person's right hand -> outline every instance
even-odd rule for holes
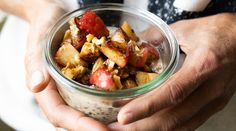
[[[30,24],[30,30],[28,36],[28,40],[26,53],[25,57],[26,77],[27,83],[29,88],[33,92],[38,103],[49,120],[55,127],[70,130],[83,130],[83,131],[87,130],[91,131],[92,130],[98,130],[100,131],[107,130],[105,126],[101,123],[91,118],[86,116],[82,113],[66,105],[66,104],[61,97],[58,92],[54,80],[50,76],[44,66],[42,56],[42,52],[43,40],[47,31],[53,23],[55,23],[58,18],[62,16],[65,12],[60,3],[57,3],[52,0],[46,0],[38,2],[41,4],[35,5],[34,11],[28,16],[28,20]],[[44,1],[50,1],[50,3],[44,3]]]

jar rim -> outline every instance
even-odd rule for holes
[[[177,65],[179,58],[179,47],[176,39],[174,34],[167,24],[165,22],[155,15],[145,10],[137,8],[127,6],[123,4],[107,3],[98,3],[100,4],[95,4],[89,5],[65,14],[57,21],[55,25],[50,28],[48,34],[47,32],[46,37],[44,41],[44,59],[49,72],[53,77],[55,79],[56,77],[55,81],[60,80],[60,82],[64,85],[69,85],[65,87],[69,89],[69,90],[80,91],[81,91],[88,94],[99,96],[110,97],[131,97],[138,96],[145,93],[150,91],[159,86],[169,78],[169,77],[174,71]],[[82,15],[86,10],[107,10],[120,11],[129,13],[134,14],[138,14],[148,19],[149,20],[157,26],[164,34],[170,44],[171,49],[172,51],[172,55],[170,61],[167,66],[159,76],[153,80],[143,85],[133,88],[126,89],[122,90],[110,91],[101,90],[90,88],[88,88],[92,86],[88,86],[67,78],[61,72],[57,67],[54,61],[53,56],[51,56],[50,44],[52,41],[58,29],[60,28],[71,18],[78,16],[78,14]]]

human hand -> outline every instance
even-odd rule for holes
[[[27,74],[26,75],[28,86],[33,93],[34,91],[34,95],[39,105],[42,109],[48,119],[56,128],[60,128],[68,130],[84,130],[82,131],[90,130],[88,131],[97,130],[102,131],[107,130],[105,126],[101,123],[91,118],[86,116],[82,113],[68,106],[63,100],[59,94],[56,87],[54,80],[52,80],[44,67],[42,56],[42,42],[45,35],[50,26],[55,23],[57,19],[63,15],[66,11],[57,3],[54,4],[47,4],[39,5],[40,9],[39,12],[33,13],[31,19],[29,19],[30,27],[30,32],[29,30],[27,49],[25,57],[25,62]]]
[[[39,105],[40,106],[50,122],[57,128],[60,128],[65,129],[71,131],[107,131],[107,130],[106,126],[92,118],[88,117],[84,114],[68,106],[63,100],[59,94],[57,90],[55,82],[51,79],[47,87],[42,91],[38,93],[35,93],[36,100],[38,101]]]
[[[30,26],[28,36],[27,47],[25,57],[26,77],[27,85],[31,91],[36,93],[37,92],[42,91],[47,85],[51,79],[44,65],[42,54],[43,40],[48,30],[58,19],[60,17],[66,12],[61,4],[62,3],[48,3],[53,1],[49,0],[45,0],[36,6],[34,10],[27,16],[29,23]]]
[[[211,116],[223,108],[234,94],[236,87],[236,51],[236,37],[232,35],[236,34],[236,25],[235,27],[236,16],[232,14],[219,14],[214,16],[182,21],[172,24],[171,27],[175,33],[179,42],[181,48],[187,56],[180,70],[172,76],[160,87],[130,102],[122,108],[118,115],[118,122],[109,125],[110,129],[115,130],[182,130],[193,130],[197,128]]]

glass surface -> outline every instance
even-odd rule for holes
[[[116,117],[120,107],[127,103],[130,100],[140,95],[144,94],[161,85],[173,72],[178,62],[179,52],[178,45],[176,40],[172,32],[168,26],[161,19],[154,15],[146,11],[134,8],[129,7],[119,4],[98,4],[85,7],[67,14],[60,19],[52,28],[48,34],[45,40],[45,44],[44,53],[46,62],[49,72],[56,82],[58,86],[58,89],[61,95],[68,104],[69,105],[105,123],[109,123],[116,120]],[[68,79],[61,73],[59,68],[53,59],[56,52],[60,46],[64,33],[69,27],[67,23],[71,18],[80,16],[87,10],[92,10],[98,15],[102,18],[106,26],[113,27],[119,27],[123,21],[127,21],[142,40],[146,41],[153,44],[160,54],[161,60],[158,66],[162,66],[163,70],[157,78],[146,84],[138,87],[128,89],[113,91],[104,91],[90,88],[89,86],[81,84],[75,81]],[[158,39],[153,40],[150,36],[144,35],[150,29],[156,33],[150,34]]]

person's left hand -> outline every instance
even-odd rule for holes
[[[207,120],[211,116],[223,108],[227,103],[235,92],[236,88],[236,37],[233,35],[236,34],[236,24],[235,26],[236,16],[232,14],[217,14],[219,15],[189,20],[185,20],[172,24],[171,27],[175,33],[179,42],[181,48],[186,55],[186,58],[181,69],[172,76],[160,87],[130,102],[122,108],[118,115],[118,122],[108,125],[111,130],[160,130],[193,130],[197,128]]]

